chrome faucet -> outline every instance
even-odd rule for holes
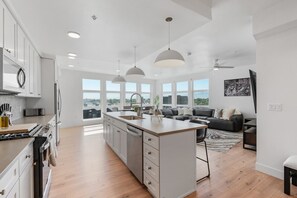
[[[140,98],[141,99],[140,108],[138,108],[137,112],[137,116],[143,117],[142,108],[143,100],[142,96],[138,93],[133,93],[130,98],[130,105],[132,109],[132,98],[134,95],[138,95]]]

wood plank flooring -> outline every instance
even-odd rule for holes
[[[49,198],[147,198],[151,196],[142,185],[139,184],[122,162],[105,143],[102,135],[103,129],[103,125],[95,125],[90,126],[61,129],[61,141],[59,148],[58,166],[53,168],[53,180]],[[187,197],[190,198],[204,198],[208,197],[221,198],[283,198],[288,197],[283,192],[283,181],[254,170],[256,152],[242,149],[242,144],[238,144],[226,153],[222,153],[209,151],[211,171],[211,177],[197,184],[197,192]],[[203,174],[204,167],[198,162],[197,168],[198,174]],[[292,186],[292,197],[297,197],[297,188]],[[203,153],[203,150],[198,149],[198,153]]]

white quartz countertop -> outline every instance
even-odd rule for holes
[[[19,155],[24,149],[24,148],[32,142],[34,141],[34,138],[25,138],[23,139],[19,139],[3,141],[0,141],[0,179],[10,166],[11,164]]]
[[[159,119],[151,119],[151,116],[145,114],[143,115],[144,119],[134,120],[127,120],[119,116],[136,115],[136,113],[131,111],[121,111],[119,112],[112,112],[102,113],[105,115],[109,116],[126,123],[130,125],[134,126],[152,134],[158,136],[167,135],[167,134],[184,132],[186,131],[207,128],[207,127],[208,126],[199,124],[188,122],[190,121],[183,121],[165,118],[164,118],[160,121],[157,120]]]
[[[16,120],[11,123],[16,124],[22,124],[35,123],[40,124],[44,126],[53,118],[56,116],[53,114],[47,114],[49,115],[40,116],[24,117]]]

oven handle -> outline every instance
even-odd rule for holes
[[[44,146],[42,146],[40,150],[41,152],[42,153],[48,149],[50,145],[49,141],[48,143],[47,141]]]

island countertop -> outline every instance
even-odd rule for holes
[[[136,113],[135,112],[129,111],[122,111],[118,112],[112,112],[102,113],[108,116],[112,117],[118,120],[141,129],[154,135],[159,136],[165,135],[173,133],[178,133],[187,131],[192,130],[207,128],[207,127],[208,126],[199,124],[188,122],[190,121],[181,121],[172,119],[164,118],[160,121],[156,119],[151,119],[150,115],[143,114],[143,119],[133,120],[129,120],[119,117],[121,116],[134,115],[135,117]]]
[[[12,163],[19,155],[24,149],[24,148],[32,142],[34,141],[34,138],[25,138],[21,139],[17,139],[13,140],[1,141],[0,146],[0,179],[6,171],[9,168]]]

